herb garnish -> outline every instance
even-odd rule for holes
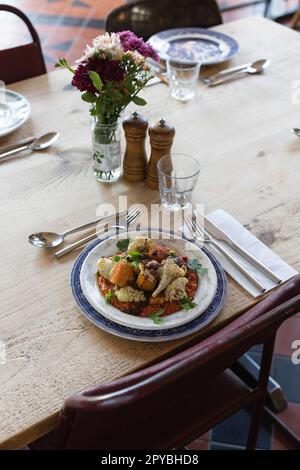
[[[117,262],[121,260],[121,256],[117,255],[115,255],[112,257],[112,261],[115,262]]]
[[[142,253],[141,253],[138,251],[128,251],[128,255],[129,255],[132,261],[139,261],[141,257]]]
[[[183,310],[187,311],[195,307],[196,307],[196,303],[193,302],[190,298],[186,297],[182,299],[180,305]]]
[[[206,274],[207,272],[207,268],[203,267],[203,266],[197,259],[193,259],[188,261],[188,267],[193,271],[197,272],[197,274],[202,275]]]
[[[139,267],[139,261],[132,261],[131,264],[131,266],[135,269]]]
[[[106,303],[109,304],[110,304],[112,299],[114,296],[115,295],[113,291],[112,290],[108,292],[104,297]]]
[[[159,310],[155,312],[150,315],[149,314],[149,318],[151,318],[155,324],[159,324],[158,325],[163,323],[163,319],[161,317],[162,313],[163,315],[165,311],[164,309],[159,309]]]
[[[116,244],[117,248],[121,251],[123,251],[127,250],[128,247],[130,242],[129,239],[123,239],[119,240]]]

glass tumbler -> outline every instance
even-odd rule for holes
[[[199,76],[201,63],[200,62],[194,63],[179,63],[172,60],[167,61],[167,69],[169,81],[170,93],[173,98],[180,101],[187,101],[193,99],[195,95],[196,87]]]
[[[200,166],[198,162],[194,157],[180,153],[175,153],[162,157],[157,164],[158,170],[160,198],[163,206],[171,210],[183,210],[190,206],[192,193],[197,181],[200,170]]]

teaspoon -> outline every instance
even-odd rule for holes
[[[230,80],[236,79],[245,74],[259,74],[263,72],[270,64],[270,59],[262,59],[249,64],[244,67],[240,69],[236,69],[231,72],[225,73],[218,76],[212,77],[207,81],[208,85],[211,86],[217,85]]]
[[[90,228],[96,225],[100,222],[106,220],[104,221],[109,221],[110,219],[122,216],[126,213],[126,209],[117,213],[102,217],[98,219],[88,223],[68,230],[61,233],[49,232],[38,232],[31,234],[28,238],[29,243],[35,246],[45,248],[51,248],[56,247],[61,244],[66,236],[77,232],[83,230]]]
[[[35,139],[32,143],[25,145],[23,145],[3,153],[0,156],[0,160],[5,159],[9,156],[15,155],[15,154],[26,150],[35,151],[39,151],[44,150],[48,148],[56,142],[59,136],[59,133],[55,132],[51,132],[44,135],[40,137]]]

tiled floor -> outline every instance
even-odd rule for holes
[[[57,59],[62,56],[66,56],[71,63],[79,57],[83,48],[94,37],[103,31],[107,14],[116,7],[124,3],[124,0],[13,0],[5,2],[14,5],[23,10],[31,19],[39,33],[48,70],[52,70]],[[293,365],[291,361],[291,345],[293,341],[300,338],[300,314],[285,323],[278,332],[272,369],[272,375],[281,384],[289,402],[288,408],[280,413],[280,417],[292,428],[294,432],[300,434],[300,365]],[[193,442],[189,447],[196,449],[239,449],[245,447],[247,429],[249,425],[250,415],[248,411],[243,410],[222,423],[210,432]],[[21,44],[28,40],[28,35],[23,25],[9,14],[0,13],[0,48]],[[269,422],[265,420],[263,424],[258,442],[258,448],[268,448],[279,449],[290,448],[290,445],[279,432],[273,430]],[[224,22],[261,11],[261,6],[236,11],[223,16]],[[289,10],[297,5],[297,0],[283,1],[284,7]],[[256,359],[260,357],[259,349],[255,348],[251,355]],[[236,3],[236,0],[221,1],[226,6]],[[282,0],[275,1],[276,5]]]

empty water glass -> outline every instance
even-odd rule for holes
[[[182,210],[187,208],[191,203],[192,192],[196,184],[200,170],[200,166],[197,160],[189,155],[179,153],[164,156],[159,161],[157,166],[158,168],[159,186],[161,202],[166,208],[173,210]]]
[[[170,60],[167,63],[167,69],[169,80],[170,93],[173,98],[177,100],[183,101],[187,101],[192,99],[195,95],[196,86],[199,76],[201,62],[193,63],[180,63]]]

